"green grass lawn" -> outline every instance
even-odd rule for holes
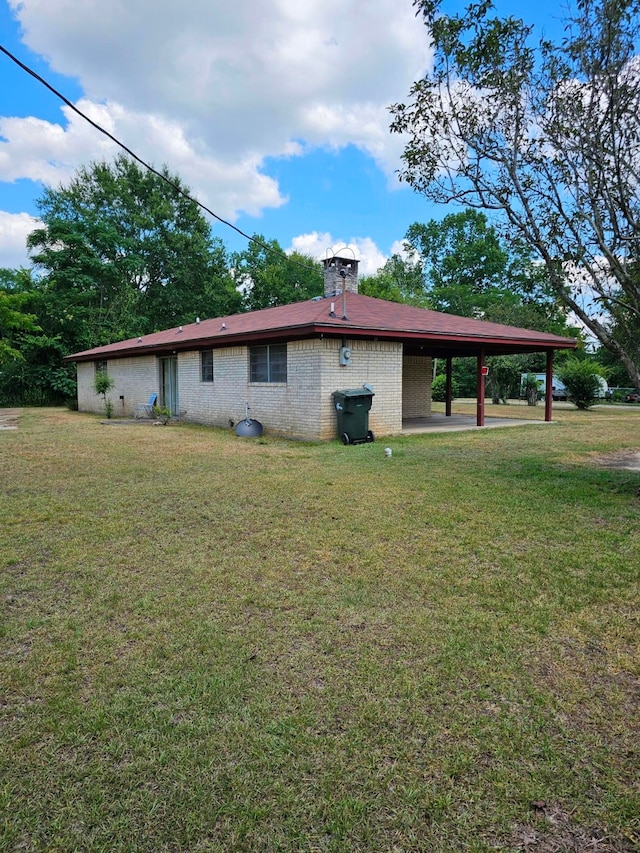
[[[552,425],[387,439],[359,447],[236,438],[232,432],[191,426],[103,425],[95,417],[58,410],[27,410],[17,431],[1,432],[0,851],[311,851],[394,851],[632,851],[640,846],[640,525],[640,473],[601,467],[596,457],[620,450],[640,450],[640,412],[612,407],[591,412],[561,411]],[[487,407],[487,414],[505,415],[510,407]]]

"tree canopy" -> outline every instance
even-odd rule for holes
[[[416,305],[422,307],[431,307],[426,293],[422,262],[414,252],[405,257],[394,253],[374,275],[364,277],[360,280],[359,291],[365,295],[396,302],[401,302]]]
[[[549,286],[547,274],[542,265],[533,263],[530,250],[521,243],[510,245],[504,241],[482,211],[468,209],[444,217],[441,221],[431,220],[427,224],[415,223],[408,228],[406,240],[422,264],[425,290],[431,307],[435,310],[560,334],[567,333],[566,318]]]
[[[185,190],[178,177],[162,170],[169,183],[121,155],[113,163],[95,163],[81,169],[66,187],[46,189],[38,204],[43,225],[29,236],[28,243],[34,264],[41,274],[37,297],[45,304],[38,313],[47,313],[50,334],[61,335],[73,351],[147,333],[194,320],[196,316],[215,316],[238,310],[241,302],[231,278],[224,244],[211,236],[210,227],[196,203],[175,188]]]
[[[24,271],[4,269],[0,270],[0,365],[12,361],[21,360],[23,356],[15,345],[17,336],[24,332],[38,331],[34,316],[23,311],[28,299],[26,294],[19,291],[20,276]]]
[[[635,385],[640,389],[640,281],[637,270],[640,254],[640,65],[634,49],[640,29],[640,0],[577,0],[576,13],[567,18],[563,42],[534,38],[533,27],[516,18],[493,16],[491,0],[481,0],[456,16],[443,13],[441,0],[413,0],[429,30],[434,52],[434,70],[413,85],[408,102],[392,105],[392,130],[410,135],[403,156],[402,178],[433,201],[495,211],[511,240],[525,244],[544,263],[553,292],[592,334],[622,361]]]
[[[243,309],[254,310],[288,304],[308,299],[323,293],[322,265],[311,257],[298,252],[293,252],[286,256],[277,240],[268,240],[260,234],[255,234],[252,241],[244,251],[235,253],[232,257],[232,263],[236,285],[243,291]]]
[[[424,223],[412,223],[405,236],[405,256],[392,255],[374,276],[362,277],[359,292],[391,301],[404,302],[439,311],[559,334],[573,334],[575,330],[567,328],[566,313],[550,287],[544,265],[533,262],[530,249],[522,243],[511,245],[504,240],[482,211],[469,209]]]
[[[0,279],[0,345],[6,361],[0,374],[0,400],[33,404],[58,402],[75,396],[75,369],[61,362],[69,353],[194,321],[196,317],[219,316],[241,310],[241,298],[230,271],[228,254],[222,242],[212,237],[209,224],[178,178],[163,168],[164,179],[122,156],[110,163],[95,163],[80,169],[66,186],[45,189],[39,202],[42,224],[28,238],[34,270],[5,271]]]

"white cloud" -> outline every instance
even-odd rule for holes
[[[67,180],[78,166],[85,160],[88,151],[92,152],[92,159],[110,158],[115,151],[115,146],[103,137],[95,139],[96,133],[92,128],[69,110],[63,109],[73,117],[67,129],[60,125],[32,117],[22,118],[0,118],[0,133],[7,141],[0,143],[0,180],[10,182],[22,178],[54,184]],[[95,120],[106,120],[105,110],[92,110]]]
[[[178,124],[159,116],[128,113],[120,104],[97,105],[82,99],[77,106],[93,120],[114,136],[127,140],[129,148],[137,152],[153,149],[157,165],[167,163],[191,187],[197,186],[199,199],[225,218],[235,218],[239,209],[257,216],[264,207],[278,207],[285,201],[274,180],[260,172],[260,158],[246,154],[243,159],[225,162],[203,151],[197,140],[189,140]],[[121,149],[105,136],[98,133],[71,109],[62,107],[67,124],[65,129],[58,124],[31,118],[0,118],[0,134],[8,141],[0,144],[0,180],[11,181],[24,177],[56,186],[69,180],[78,167],[90,160],[110,159]]]
[[[392,243],[390,250],[390,255],[397,255],[407,262],[413,263],[414,264],[420,261],[419,255],[413,247],[404,240],[397,240]]]
[[[0,267],[9,269],[31,266],[26,247],[26,237],[39,226],[39,221],[26,213],[11,214],[0,211]]]
[[[294,237],[291,245],[287,251],[296,251],[310,256],[320,260],[330,257],[334,254],[335,248],[332,236],[326,232],[317,232],[316,231]]]
[[[389,256],[384,254],[370,237],[353,237],[348,240],[343,240],[325,232],[311,232],[293,238],[292,243],[287,251],[297,251],[320,260],[330,257],[335,253],[341,254],[345,252],[350,255],[352,253],[359,262],[359,276],[373,275],[383,265]]]
[[[276,182],[264,174],[265,157],[300,156],[308,146],[342,147],[350,143],[369,153],[394,183],[402,140],[389,132],[388,104],[405,96],[411,84],[426,68],[426,41],[423,28],[410,3],[398,3],[394,0],[321,0],[233,0],[193,0],[185,6],[170,0],[137,0],[106,4],[101,0],[8,0],[29,48],[46,57],[54,70],[78,79],[86,95],[80,106],[147,160],[167,164],[227,219],[242,211],[252,214],[285,203]],[[65,127],[32,119],[4,119],[1,128],[0,179],[34,178],[57,184],[81,163],[104,158],[111,144],[65,108]]]

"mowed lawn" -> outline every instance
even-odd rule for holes
[[[640,448],[640,410],[611,407],[586,412],[558,410],[556,424],[386,439],[358,447],[238,438],[232,432],[191,426],[103,425],[96,417],[59,410],[24,410],[18,430],[0,432],[1,471],[0,582],[0,849],[10,851],[332,851],[532,851],[633,851],[640,846],[640,473],[603,467],[597,457]],[[487,406],[488,414],[529,414],[525,408]]]

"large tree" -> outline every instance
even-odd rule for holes
[[[62,364],[62,357],[68,352],[59,338],[48,336],[36,320],[34,291],[38,284],[29,269],[0,269],[0,405],[37,405],[62,402],[75,396],[75,367]]]
[[[431,306],[435,310],[561,334],[567,332],[566,319],[550,287],[544,266],[532,262],[530,250],[520,242],[510,245],[503,240],[484,212],[468,209],[425,223],[414,223],[409,227],[405,240],[421,261],[425,292]]]
[[[425,290],[422,261],[415,253],[407,253],[405,257],[394,253],[374,275],[364,276],[360,279],[359,290],[362,294],[395,302],[412,304],[422,307],[432,307]]]
[[[551,290],[544,265],[533,263],[530,250],[520,242],[511,245],[503,240],[484,212],[472,208],[427,222],[411,224],[406,235],[406,243],[420,260],[424,282],[424,294],[430,306],[439,311],[558,334],[572,334],[576,331],[568,328],[565,313]],[[489,387],[495,404],[519,391],[520,373],[541,368],[545,362],[535,355],[489,358]],[[454,372],[461,388],[476,387],[476,363],[469,365],[464,359],[455,361]]]
[[[256,234],[246,249],[233,255],[232,262],[236,284],[244,292],[243,307],[247,310],[256,310],[297,302],[323,294],[322,266],[310,256],[297,252],[286,255],[277,240],[267,240],[264,236]]]
[[[35,317],[24,310],[29,297],[19,289],[20,277],[29,276],[28,272],[21,270],[11,270],[3,268],[0,271],[0,366],[23,358],[16,341],[22,333],[37,331],[38,327],[35,322]]]
[[[193,321],[198,316],[218,316],[239,309],[240,298],[234,286],[223,244],[211,236],[210,226],[177,177],[162,169],[165,180],[122,155],[112,163],[95,163],[80,169],[67,186],[46,189],[38,204],[43,225],[27,238],[32,258],[41,275],[35,301],[38,317],[45,317],[47,333],[64,341],[70,350],[89,347]]]
[[[408,104],[394,104],[392,130],[409,134],[401,177],[433,201],[458,203],[496,213],[512,240],[526,243],[546,265],[549,281],[558,297],[597,338],[623,362],[634,384],[640,389],[640,281],[636,273],[640,250],[640,62],[634,46],[640,31],[640,0],[577,0],[576,13],[567,18],[564,41],[535,40],[532,27],[515,18],[494,17],[490,0],[473,4],[462,14],[446,15],[439,0],[414,0],[430,33],[434,54],[433,71],[413,85]]]

